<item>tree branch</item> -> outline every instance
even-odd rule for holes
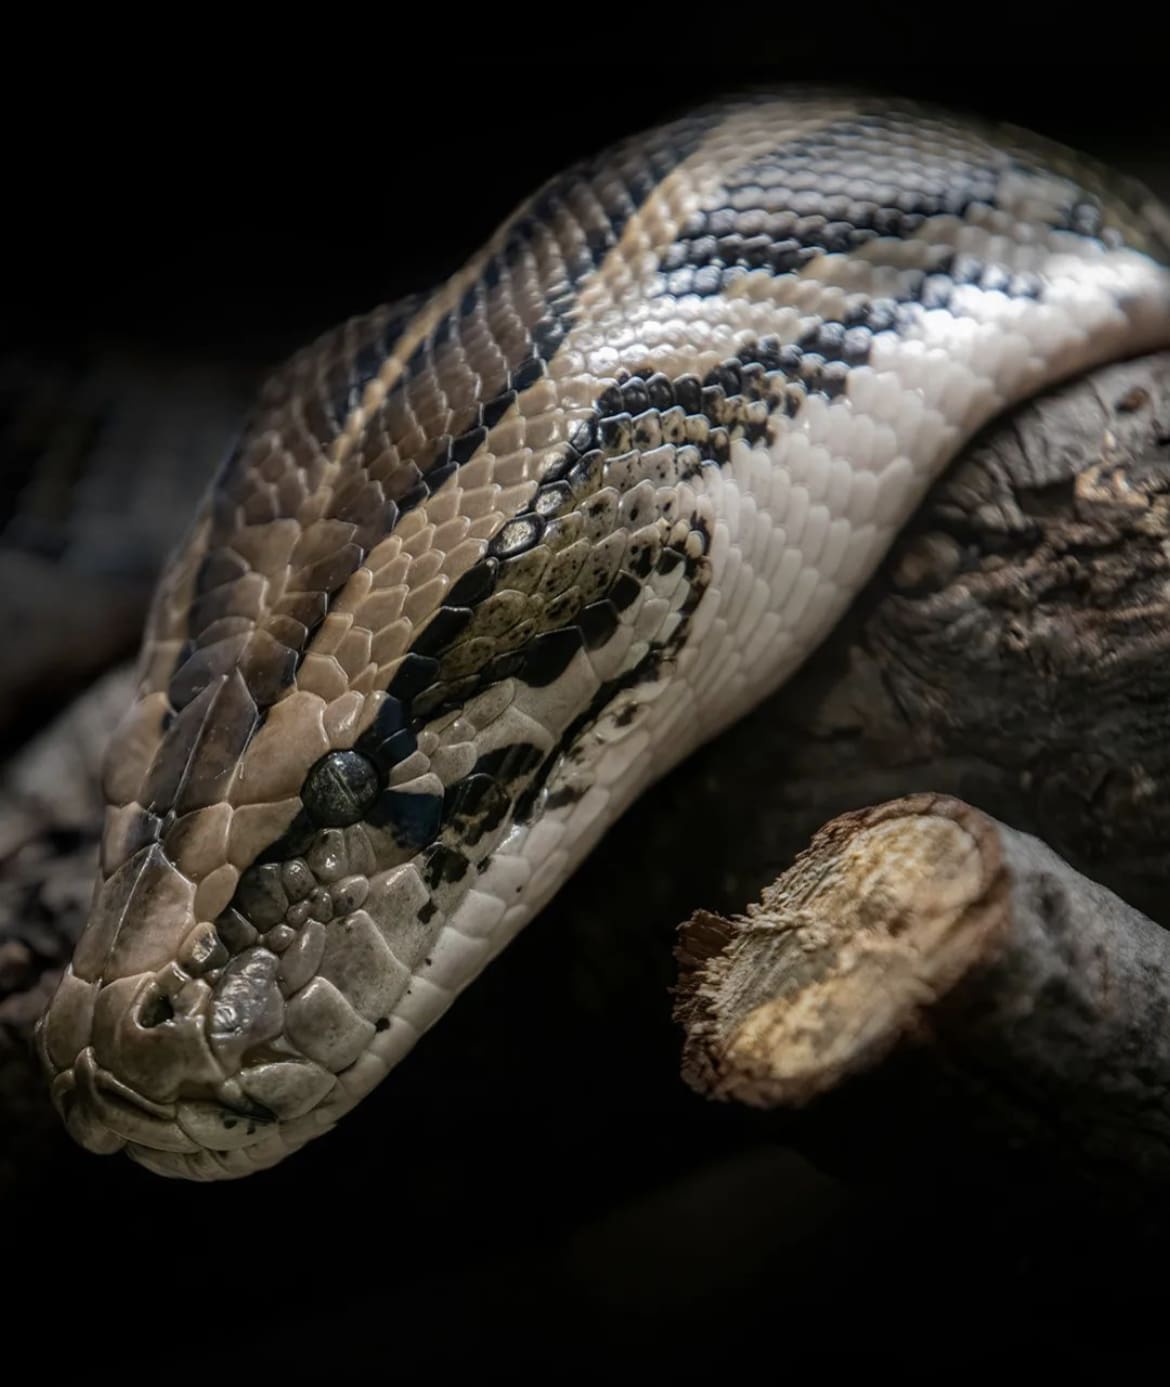
[[[1170,935],[1110,892],[1079,875],[1043,844],[952,798],[922,794],[842,816],[826,826],[745,917],[730,920],[699,911],[681,931],[677,1015],[687,1031],[683,1075],[699,1092],[760,1107],[802,1108],[895,1058],[913,1056],[882,1089],[891,1119],[936,1091],[947,1093],[947,1118],[1003,1143],[1061,1145],[1081,1160],[1165,1180],[1170,1172]],[[895,1122],[889,1146],[903,1143]]]

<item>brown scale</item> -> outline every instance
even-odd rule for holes
[[[206,728],[228,719],[245,745],[270,704],[287,697],[306,648],[312,642],[306,674],[329,696],[374,687],[412,628],[442,601],[439,576],[409,575],[412,610],[385,626],[386,611],[370,608],[365,626],[330,627],[329,602],[381,538],[385,502],[413,500],[429,467],[481,417],[481,403],[500,395],[521,365],[525,386],[511,413],[479,445],[497,455],[496,482],[525,476],[532,447],[551,459],[571,415],[563,412],[554,383],[534,359],[534,330],[548,330],[550,301],[570,296],[572,278],[613,236],[614,218],[626,218],[658,179],[647,174],[645,151],[630,150],[596,186],[579,179],[544,207],[544,222],[505,267],[497,251],[478,263],[497,267],[493,284],[471,272],[470,314],[453,291],[448,322],[432,313],[429,329],[406,339],[400,382],[379,403],[371,381],[394,312],[385,309],[352,321],[300,354],[267,385],[240,458],[216,496],[202,595],[185,630],[193,652],[171,682],[171,707],[201,702],[158,753],[158,801],[183,789],[183,808],[200,807],[229,792],[230,764],[243,749],[233,744],[197,787],[182,767],[184,745],[202,765]],[[595,552],[597,524],[585,542],[582,516],[562,517],[547,537],[548,562],[526,587],[531,603],[527,619],[512,621],[504,648],[514,651],[534,635],[550,634],[608,591],[620,572],[622,541]],[[175,569],[163,598],[156,632],[169,643],[157,651],[160,664],[173,650],[188,577]],[[469,566],[496,523],[488,513],[463,518],[462,538],[444,539],[460,551],[454,577]],[[165,709],[147,700],[138,715],[143,745],[166,720]],[[640,418],[637,445],[649,451],[662,440],[657,416]],[[359,421],[345,416],[365,400],[374,402]],[[633,198],[622,184],[640,179],[645,191]],[[488,647],[470,646],[473,670]],[[525,500],[497,499],[504,510]]]

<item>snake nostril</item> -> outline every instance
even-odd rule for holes
[[[138,1018],[138,1025],[144,1029],[151,1029],[172,1020],[176,1014],[171,999],[159,993],[147,1000],[141,1008]]]

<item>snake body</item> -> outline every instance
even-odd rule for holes
[[[785,681],[835,624],[935,476],[979,426],[1012,402],[1080,369],[1170,342],[1170,221],[1144,192],[1033,138],[887,102],[812,92],[713,105],[626,142],[550,181],[439,291],[346,323],[275,374],[161,582],[145,634],[137,696],[107,756],[101,871],[89,923],[37,1035],[55,1101],[72,1135],[94,1152],[121,1150],[162,1174],[218,1179],[266,1167],[327,1129],[369,1092],[554,892],[642,789]]]

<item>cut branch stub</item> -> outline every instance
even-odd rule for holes
[[[817,833],[809,847],[742,918],[729,920],[700,911],[683,928],[677,953],[680,969],[676,1014],[686,1031],[684,1078],[702,1094],[761,1107],[797,1109],[829,1094],[847,1094],[854,1077],[895,1074],[908,1110],[925,1094],[945,1090],[971,1127],[1031,1142],[1037,1133],[1082,1155],[1170,1177],[1170,934],[1067,865],[1044,845],[947,796],[917,795],[839,817]]]
[[[996,836],[989,820],[955,800],[925,795],[842,816],[823,828],[789,871],[768,887],[742,921],[729,921],[699,911],[684,928],[679,953],[681,969],[679,1016],[689,1031],[683,1071],[691,1085],[713,1097],[732,1098],[757,1106],[798,1106],[882,1059],[903,1037],[921,1030],[931,1009],[975,964],[998,952],[1007,929],[1006,885]]]

